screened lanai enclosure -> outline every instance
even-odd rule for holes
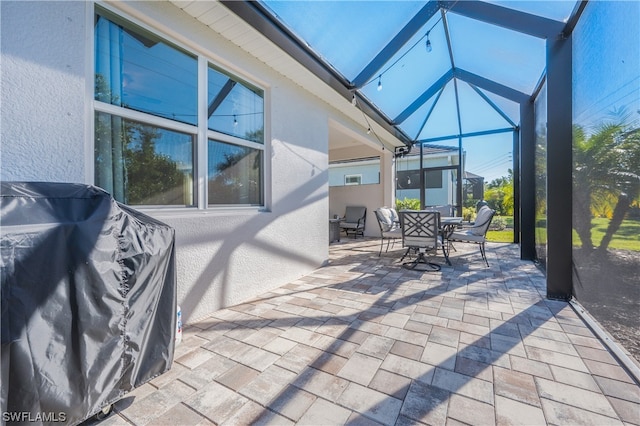
[[[254,2],[224,1],[224,5],[288,54],[361,112],[371,132],[375,125],[391,133],[400,142],[395,146],[382,145],[396,153],[396,168],[411,149],[420,151],[418,194],[424,207],[430,169],[422,153],[435,146],[457,152],[453,203],[459,214],[467,196],[463,182],[465,173],[488,182],[501,177],[512,179],[515,241],[520,244],[522,258],[535,260],[547,273],[547,297],[576,300],[626,348],[640,360],[640,215],[640,1],[270,1]]]

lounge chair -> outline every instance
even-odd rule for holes
[[[367,209],[363,206],[347,206],[345,210],[345,215],[340,222],[340,228],[346,232],[344,233],[348,236],[351,232],[356,239],[358,235],[364,236],[364,232],[366,220],[366,213]]]

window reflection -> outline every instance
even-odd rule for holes
[[[208,73],[208,128],[212,130],[258,143],[263,143],[263,129],[264,123],[262,91],[227,75],[209,66]]]
[[[96,86],[95,99],[104,102],[194,125],[197,124],[197,62],[196,58],[163,41],[156,36],[142,29],[134,28],[132,24],[125,26],[115,22],[116,18],[108,19],[98,14],[95,26],[95,52]]]
[[[263,205],[262,181],[263,159],[262,150],[215,141],[209,139],[208,178],[208,196],[209,204],[226,205],[230,204],[251,205]]]
[[[193,136],[144,124],[108,114],[97,112],[96,116],[95,161],[95,181],[97,185],[113,195],[116,200],[131,205],[175,205],[192,206],[194,202],[193,179],[193,158],[194,140]]]

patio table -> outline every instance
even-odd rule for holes
[[[442,237],[443,251],[447,263],[450,267],[452,265],[449,258],[449,248],[448,237],[453,233],[457,226],[462,223],[462,217],[453,217],[441,216],[440,221],[440,232]]]
[[[340,242],[340,223],[341,219],[337,218],[333,219],[329,219],[329,243],[335,242],[336,241]]]

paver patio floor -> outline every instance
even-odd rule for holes
[[[546,299],[545,278],[532,262],[519,260],[517,245],[488,244],[489,269],[483,264],[476,246],[452,253],[453,266],[443,265],[441,272],[420,272],[403,269],[398,262],[403,250],[397,247],[378,258],[379,239],[344,240],[330,246],[329,265],[252,301],[220,311],[185,328],[182,343],[177,347],[172,370],[140,387],[115,404],[114,413],[100,425],[247,425],[251,424],[306,425],[402,425],[417,424],[456,425],[529,424],[579,425],[640,424],[640,388],[567,303]]]

